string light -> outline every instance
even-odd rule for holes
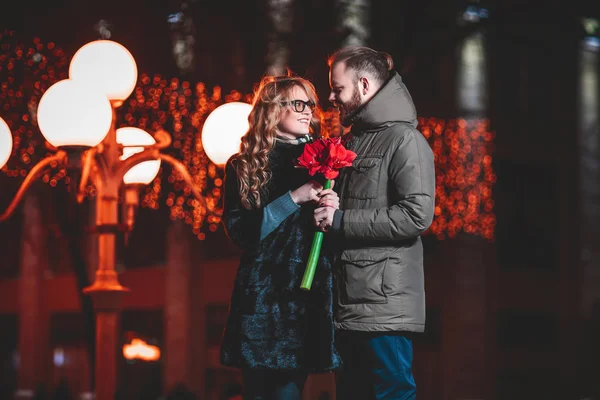
[[[134,126],[151,132],[162,128],[171,133],[174,142],[167,152],[183,162],[192,175],[194,183],[206,197],[206,206],[198,202],[175,171],[167,172],[162,168],[153,182],[145,187],[141,199],[141,206],[157,210],[162,203],[169,207],[171,220],[184,220],[201,241],[207,233],[221,230],[223,170],[215,166],[204,153],[200,136],[204,122],[210,113],[221,104],[236,101],[252,102],[252,95],[234,91],[224,94],[219,86],[209,89],[205,83],[196,83],[142,73],[134,92],[117,112],[117,127]],[[489,129],[489,120],[419,118],[419,128],[433,148],[436,167],[436,181],[435,218],[428,232],[440,239],[451,238],[462,232],[493,240],[496,221],[493,211],[494,204],[492,192],[496,177],[492,167],[493,134]],[[7,176],[23,178],[39,160],[51,153],[37,127],[36,113],[39,100],[47,88],[68,75],[69,59],[62,50],[53,43],[44,44],[38,37],[29,45],[21,44],[12,30],[0,33],[0,73],[4,77],[0,84],[0,112],[13,133],[13,151],[8,163],[2,170]],[[321,130],[324,135],[337,136],[342,132],[338,114],[334,109],[324,110]],[[44,173],[42,180],[54,187],[66,176],[66,170],[54,165]],[[95,196],[96,189],[91,185],[84,190],[89,197]]]
[[[447,237],[453,238],[460,232],[481,236],[489,240],[493,240],[496,220],[493,210],[494,203],[492,193],[492,189],[496,181],[496,176],[492,167],[493,134],[489,129],[489,121],[485,119],[453,119],[419,118],[419,128],[429,142],[434,152],[436,176],[435,217],[429,231],[440,239]]]

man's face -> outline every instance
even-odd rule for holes
[[[342,123],[346,122],[363,103],[362,99],[359,92],[357,75],[354,71],[346,69],[345,63],[341,62],[333,65],[330,71],[330,83],[331,91],[328,99],[339,109]]]

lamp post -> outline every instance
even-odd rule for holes
[[[152,181],[158,172],[161,161],[171,164],[183,178],[199,201],[204,202],[204,198],[193,184],[191,177],[184,165],[176,159],[159,151],[171,144],[171,138],[167,132],[161,130],[154,133],[154,137],[138,128],[115,128],[115,111],[131,93],[137,81],[137,67],[131,54],[120,44],[104,39],[85,44],[74,56],[70,64],[69,79],[57,82],[46,91],[38,106],[38,125],[45,138],[57,150],[54,154],[43,159],[32,168],[6,210],[0,217],[0,222],[10,217],[28,189],[46,167],[53,163],[65,164],[71,177],[71,188],[79,202],[83,201],[86,186],[90,182],[96,187],[96,223],[94,231],[98,241],[98,266],[94,283],[83,290],[93,298],[96,317],[96,343],[95,388],[97,400],[113,400],[116,388],[117,320],[121,297],[129,290],[120,284],[115,269],[115,235],[119,230],[130,231],[133,225],[139,194],[139,187]],[[7,126],[0,119],[0,169],[9,157],[1,151],[6,148],[4,141],[6,137],[12,140]],[[125,209],[120,222],[119,197],[125,198]],[[12,146],[8,146],[8,156]]]

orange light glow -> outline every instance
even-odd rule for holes
[[[436,176],[435,217],[427,233],[436,235],[439,239],[452,238],[462,231],[469,234],[481,236],[491,241],[494,237],[496,218],[493,212],[492,189],[497,179],[492,167],[493,133],[489,132],[489,121],[485,119],[453,119],[419,118],[419,128],[428,140],[434,152]],[[432,130],[436,135],[431,135]]]
[[[219,230],[222,217],[223,169],[216,166],[208,157],[203,146],[201,133],[206,120],[213,110],[225,103],[236,102],[252,103],[252,95],[234,91],[225,94],[220,86],[211,87],[203,82],[194,83],[155,74],[151,75],[142,73],[132,94],[119,110],[117,116],[117,127],[130,126],[151,132],[161,129],[168,131],[173,139],[169,152],[183,163],[191,174],[194,184],[206,197],[206,204],[196,201],[176,170],[160,171],[157,176],[145,189],[141,196],[141,206],[154,209],[167,205],[172,220],[180,219],[189,225],[199,240],[204,240],[206,235]],[[435,216],[428,233],[440,239],[452,238],[462,232],[493,240],[496,222],[493,194],[496,177],[493,168],[493,136],[487,119],[459,119],[419,118],[419,129],[428,141],[434,153],[436,176]],[[11,31],[0,31],[0,70],[7,72],[0,84],[0,113],[11,127],[14,143],[12,155],[2,172],[11,177],[23,177],[39,159],[47,154],[35,120],[37,103],[47,89],[56,82],[67,77],[69,66],[68,58],[57,45],[44,45],[37,37],[32,44],[20,43]],[[343,132],[337,110],[324,110],[321,131],[323,135],[338,136]],[[42,177],[43,182],[53,185],[66,178],[66,171],[53,165]],[[43,62],[26,64],[36,52],[40,52]],[[86,187],[86,194],[92,197],[97,194],[93,184]],[[23,70],[30,81],[25,82],[21,77]]]
[[[160,349],[156,346],[149,345],[141,339],[133,339],[131,344],[125,344],[123,347],[123,353],[124,357],[128,360],[133,360],[137,359],[145,361],[157,361],[160,357]]]

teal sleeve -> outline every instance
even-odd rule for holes
[[[295,211],[301,207],[293,201],[291,196],[291,192],[289,191],[269,204],[264,209],[261,226],[260,239],[262,240],[272,232],[288,217]]]

